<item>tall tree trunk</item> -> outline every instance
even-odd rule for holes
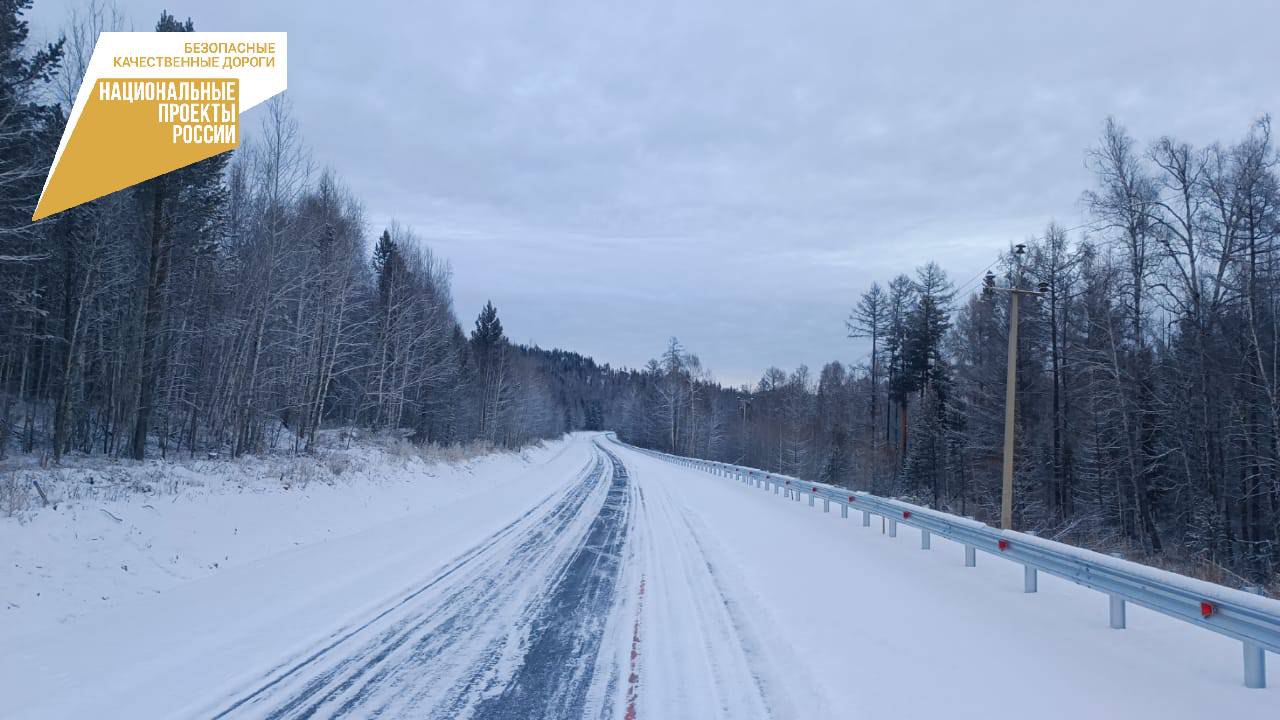
[[[137,388],[136,413],[131,445],[131,456],[138,461],[145,458],[147,434],[154,403],[154,387],[158,377],[161,324],[163,320],[163,287],[167,274],[167,224],[164,213],[167,180],[163,175],[152,180],[152,202],[148,272],[148,283],[142,312],[144,321],[139,379]]]

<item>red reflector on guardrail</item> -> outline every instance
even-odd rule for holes
[[[819,489],[815,486],[811,486],[811,491],[813,492],[815,492]]]
[[[1003,551],[1007,549],[1009,545],[1008,541],[1004,539],[1001,539],[997,542],[999,550]]]
[[[1208,618],[1216,612],[1216,608],[1211,602],[1200,602],[1200,611],[1203,618]]]
[[[851,502],[855,502],[855,496],[851,495],[849,496],[848,497],[848,501]]]
[[[789,485],[790,483],[790,481],[788,480],[783,484]]]
[[[902,514],[903,519],[909,519],[911,515],[911,511],[903,511]]]

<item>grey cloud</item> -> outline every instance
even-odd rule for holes
[[[1170,133],[1198,143],[1237,138],[1254,116],[1275,108],[1279,8],[1264,2],[954,3],[744,2],[364,2],[329,12],[307,1],[220,3],[137,0],[121,4],[140,28],[166,8],[209,30],[283,29],[290,32],[290,93],[318,161],[336,168],[363,199],[373,223],[408,223],[453,263],[459,311],[465,323],[487,297],[497,302],[515,338],[580,350],[615,364],[640,365],[674,333],[726,382],[754,379],[765,366],[857,360],[862,348],[844,338],[843,318],[861,290],[929,259],[938,259],[959,283],[987,264],[1002,246],[1040,231],[1051,217],[1073,226],[1081,220],[1077,198],[1090,182],[1082,160],[1107,114],[1116,114],[1143,140]],[[61,20],[62,6],[37,0],[37,32],[48,32]]]

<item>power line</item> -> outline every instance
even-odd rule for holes
[[[960,295],[967,288],[983,276],[984,274],[1001,261],[1002,257],[998,257],[986,267],[981,270],[972,278],[956,288],[953,293],[956,295]]]
[[[979,280],[989,270],[1001,262],[1002,258],[998,256],[995,260],[986,267],[981,270],[972,278],[956,288],[953,292],[957,296],[964,292],[966,289]],[[1093,223],[1086,222],[1072,227],[1062,229],[1062,233],[1068,233],[1088,227],[1092,227]],[[1034,241],[1039,240],[1045,240],[1047,236],[1043,235],[1038,235],[1029,238]]]

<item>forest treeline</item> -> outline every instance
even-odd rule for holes
[[[1280,187],[1270,121],[1263,117],[1234,143],[1196,147],[1169,136],[1141,143],[1112,119],[1106,122],[1097,145],[1085,153],[1095,184],[1081,195],[1090,222],[1072,230],[1050,222],[1042,235],[1010,247],[989,267],[999,288],[1047,289],[1042,297],[1021,299],[1016,414],[1014,527],[1073,542],[1167,562],[1223,581],[1275,583],[1280,561],[1279,306]],[[872,348],[865,361],[851,365],[833,361],[817,371],[768,369],[755,387],[723,388],[710,381],[699,361],[674,341],[649,370],[648,386],[639,398],[623,398],[642,410],[625,414],[611,425],[638,444],[915,499],[927,505],[995,522],[999,517],[1010,295],[997,291],[984,298],[981,274],[957,287],[937,263],[869,287],[849,313],[847,332]]]
[[[769,368],[754,386],[726,388],[676,339],[643,369],[615,369],[574,353],[511,344],[491,304],[464,328],[452,306],[449,265],[404,227],[369,230],[360,205],[333,171],[314,169],[286,100],[271,101],[244,147],[32,224],[30,218],[96,33],[113,19],[90,12],[71,25],[62,44],[31,48],[21,16],[30,0],[9,0],[0,17],[0,452],[35,453],[56,462],[68,452],[135,458],[174,453],[238,455],[283,447],[308,452],[322,428],[361,427],[437,444],[482,440],[511,447],[573,429],[614,429],[628,442],[677,453],[730,461],[896,496],[989,521],[998,519],[1009,294],[983,297],[981,274],[957,284],[934,262],[870,287],[853,305],[846,332],[870,352],[856,363],[834,361],[817,370]],[[1077,229],[1049,223],[1043,233],[999,255],[989,268],[1000,287],[1047,288],[1044,296],[1021,301],[1014,519],[1017,528],[1089,546],[1152,558],[1222,581],[1274,583],[1280,563],[1280,387],[1277,154],[1268,119],[1260,119],[1235,142],[1196,147],[1169,137],[1140,142],[1111,120],[1085,155],[1095,180],[1081,195],[1089,223]],[[156,30],[183,31],[193,26],[165,14]]]
[[[583,359],[510,343],[494,306],[485,306],[471,329],[461,326],[453,309],[449,266],[405,228],[391,227],[370,238],[360,204],[332,170],[315,169],[286,99],[269,101],[251,141],[237,149],[32,224],[31,216],[97,34],[117,21],[99,4],[76,16],[59,44],[29,48],[23,12],[30,0],[0,4],[0,390],[0,452],[37,453],[56,463],[67,452],[136,458],[177,453],[232,456],[272,449],[309,450],[322,427],[358,427],[400,433],[422,443],[488,442],[512,448],[584,425],[582,406],[554,376]],[[192,31],[193,24],[164,13],[154,29],[163,32]]]

